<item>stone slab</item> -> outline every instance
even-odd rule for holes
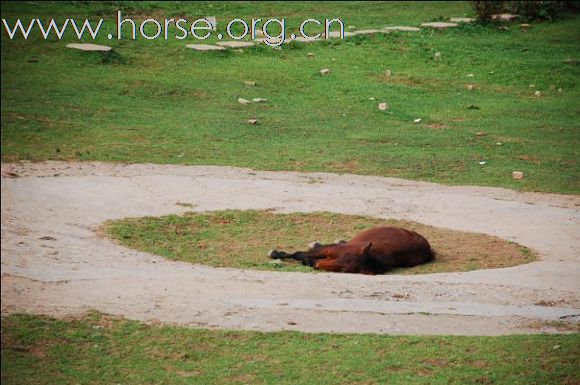
[[[426,23],[422,23],[421,25],[422,27],[426,27],[438,29],[442,29],[454,27],[457,27],[458,25],[457,23],[443,22],[430,22]]]
[[[110,52],[113,48],[109,46],[100,45],[83,43],[71,43],[66,46],[68,48],[76,49],[84,51],[89,51],[106,52]]]
[[[246,48],[254,45],[256,44],[252,42],[242,41],[228,41],[226,42],[218,42],[216,43],[217,45],[222,47],[237,48]]]
[[[199,51],[210,51],[221,50],[225,50],[225,48],[220,46],[204,44],[187,44],[186,47],[192,49]]]
[[[416,32],[420,31],[420,28],[407,26],[391,26],[387,27],[382,28],[387,31],[397,31],[412,32]]]

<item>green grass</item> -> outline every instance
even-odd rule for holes
[[[2,384],[153,384],[308,384],[495,384],[576,384],[580,381],[579,362],[580,335],[528,335],[501,337],[424,337],[357,335],[306,334],[292,332],[269,333],[191,329],[169,326],[151,326],[92,313],[80,320],[57,320],[39,316],[15,315],[2,318]]]
[[[417,223],[329,213],[307,213],[278,214],[267,211],[249,210],[228,210],[202,213],[189,213],[182,216],[172,215],[161,217],[128,218],[109,222],[103,227],[106,233],[125,246],[165,257],[169,259],[218,267],[249,268],[263,270],[294,271],[309,272],[313,270],[294,261],[276,264],[266,255],[270,249],[289,251],[306,250],[308,243],[315,240],[325,244],[332,243],[337,239],[349,239],[364,229],[379,226],[397,226],[414,230],[426,237],[437,254],[436,260],[432,263],[404,269],[395,269],[390,273],[405,274],[418,274],[442,272],[469,271],[479,269],[509,267],[537,260],[536,254],[526,248],[499,238],[486,235],[441,229]],[[182,206],[187,204],[178,202]]]
[[[199,53],[185,49],[183,41],[167,40],[109,41],[104,33],[97,43],[112,44],[119,56],[109,60],[63,48],[72,38],[45,41],[38,38],[11,40],[2,32],[1,48],[2,70],[1,87],[2,161],[61,159],[65,160],[230,165],[272,170],[326,171],[391,176],[455,184],[488,185],[528,190],[569,193],[580,192],[578,80],[580,17],[571,16],[552,23],[536,23],[528,33],[515,25],[505,32],[494,26],[466,26],[451,30],[355,37],[347,40],[288,46],[279,51],[264,46],[241,51]],[[304,18],[338,17],[360,29],[402,24],[411,25],[452,16],[472,16],[468,3],[240,3],[114,2],[25,3],[3,2],[1,15],[12,22],[17,18],[111,17],[119,7],[129,16],[165,18],[183,14],[191,18],[215,14],[220,19],[285,16],[291,28]],[[266,97],[270,102],[242,106],[236,98]],[[514,181],[510,175],[514,169],[525,172],[525,180]],[[388,101],[390,110],[379,112],[377,102]],[[322,78],[320,68],[330,68],[333,73]],[[257,87],[246,87],[243,80],[256,80]],[[256,127],[245,123],[250,117],[260,120]],[[113,32],[114,22],[109,19],[105,28]],[[442,60],[433,61],[434,52],[441,52]],[[385,69],[392,69],[393,77],[384,77]],[[475,90],[466,90],[466,84],[475,84]],[[542,97],[534,97],[535,90],[541,90]]]

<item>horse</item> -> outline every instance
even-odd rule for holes
[[[371,275],[382,274],[396,267],[412,267],[432,261],[435,257],[435,253],[426,238],[416,232],[397,227],[377,227],[363,231],[347,242],[342,240],[332,244],[323,245],[316,242],[311,243],[308,251],[289,253],[272,249],[268,254],[272,259],[293,259],[299,261],[304,265],[331,272],[356,273]]]

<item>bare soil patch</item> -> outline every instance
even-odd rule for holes
[[[131,218],[108,222],[103,230],[125,246],[138,250],[160,255],[169,259],[218,267],[255,268],[262,270],[313,271],[295,261],[275,265],[266,255],[268,250],[275,248],[292,252],[306,249],[308,243],[315,240],[324,244],[332,243],[337,239],[349,239],[364,229],[380,226],[404,227],[418,232],[427,238],[438,255],[436,260],[428,264],[405,269],[396,269],[391,273],[404,274],[416,274],[446,272],[460,272],[481,269],[509,267],[537,260],[536,255],[523,246],[488,235],[439,228],[409,221],[379,219],[366,216],[346,215],[323,212],[282,214],[264,210],[229,210],[203,213],[187,213],[182,216],[174,215],[158,217]]]

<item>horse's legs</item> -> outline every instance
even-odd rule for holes
[[[353,261],[345,261],[339,258],[335,259],[326,259],[320,260],[313,265],[317,269],[333,272],[352,273],[359,273],[369,275],[374,275],[377,273],[373,269],[368,266],[361,265],[358,263],[353,263]]]
[[[301,262],[305,265],[313,267],[318,260],[326,258],[326,256],[321,253],[317,250],[312,250],[305,252],[296,252],[291,254],[281,251],[273,250],[269,252],[269,256],[274,259],[294,259]]]
[[[333,272],[342,272],[344,267],[339,262],[338,264],[336,259],[322,259],[315,263],[314,266],[317,269]]]

